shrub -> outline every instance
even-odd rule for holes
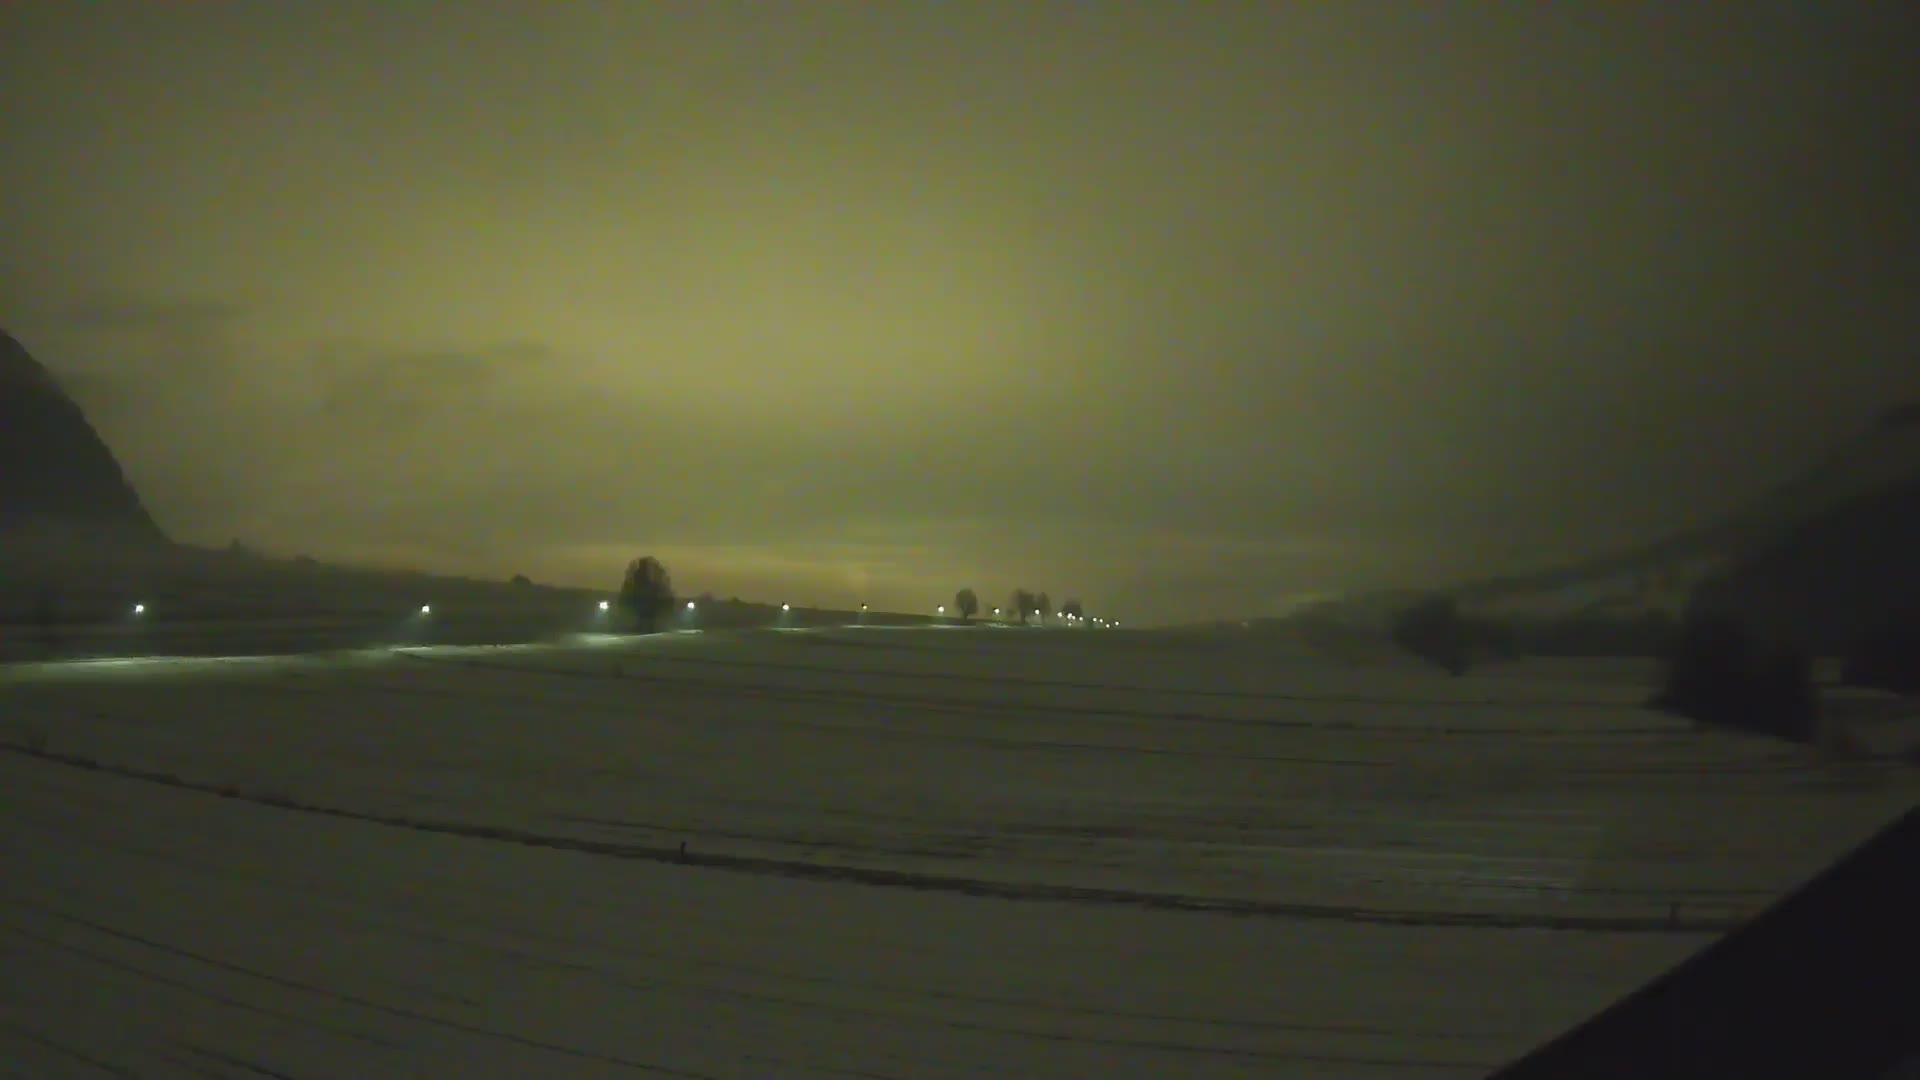
[[[1819,729],[1818,695],[1813,679],[1813,660],[1804,650],[1784,645],[1764,646],[1749,629],[1728,615],[1691,615],[1682,624],[1668,658],[1664,684],[1648,702],[1651,707],[1693,719],[1704,724],[1765,734],[1801,742],[1813,742]]]
[[[1841,675],[1842,681],[1850,685],[1879,689],[1910,696],[1920,695],[1920,610],[1913,610],[1884,621],[1860,637],[1844,656]]]
[[[1394,616],[1391,627],[1391,639],[1403,650],[1436,664],[1453,676],[1463,675],[1471,667],[1472,631],[1460,613],[1456,602],[1449,596],[1436,594],[1417,601]]]
[[[1523,655],[1516,627],[1511,623],[1491,618],[1480,618],[1468,621],[1467,630],[1471,641],[1478,643],[1488,655],[1501,660],[1517,660]]]

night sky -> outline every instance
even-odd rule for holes
[[[971,584],[990,605],[1021,584],[1135,621],[1261,614],[1319,592],[1538,565],[1693,523],[1761,488],[1920,387],[1920,23],[1911,3],[849,3],[27,2],[0,3],[0,322],[63,379],[116,449],[162,525],[190,541],[609,587],[632,555],[658,553],[684,591],[924,610]]]

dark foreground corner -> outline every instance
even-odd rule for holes
[[[1494,1075],[1494,1080],[1703,1080],[1713,1078],[1820,1080],[1905,1080],[1920,1074],[1920,876],[1920,807],[1916,807],[1836,864],[1741,928],[1575,1029]]]

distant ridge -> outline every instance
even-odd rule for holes
[[[1695,597],[1696,603],[1751,619],[1775,636],[1827,655],[1840,655],[1866,633],[1884,623],[1920,611],[1920,473],[1899,484],[1831,506],[1732,562],[1724,572],[1704,584]]]
[[[57,381],[12,335],[0,330],[0,536],[30,532],[83,535],[120,542],[163,545],[169,541],[147,510],[112,452]]]
[[[1646,572],[1656,572],[1689,563],[1738,561],[1781,542],[1795,529],[1853,501],[1920,483],[1920,401],[1899,404],[1882,412],[1869,427],[1846,439],[1809,467],[1766,490],[1739,509],[1711,523],[1611,554],[1537,572],[1477,580],[1451,590],[1464,601],[1482,603]]]

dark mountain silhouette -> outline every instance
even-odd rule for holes
[[[1769,489],[1717,520],[1617,553],[1536,572],[1476,581],[1451,591],[1464,602],[1479,603],[1662,570],[1698,561],[1741,560],[1781,543],[1799,528],[1859,499],[1894,492],[1920,480],[1920,401],[1889,408],[1864,430],[1845,440],[1808,468]]]
[[[1920,608],[1920,473],[1882,491],[1850,499],[1792,527],[1782,535],[1734,562],[1726,572],[1703,583],[1693,600],[1704,609],[1734,613],[1778,636],[1831,656],[1847,649],[1866,631]]]
[[[12,337],[0,330],[0,534],[52,531],[127,542],[165,544],[168,540],[150,515],[107,446],[57,380]]]

